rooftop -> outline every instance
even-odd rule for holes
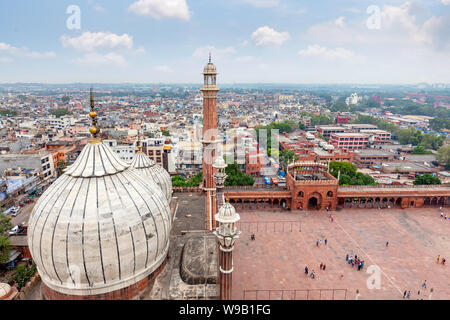
[[[331,135],[338,137],[349,137],[362,138],[366,138],[370,137],[366,134],[356,133],[349,133],[345,132],[343,133],[334,133]]]

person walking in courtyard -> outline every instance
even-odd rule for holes
[[[411,295],[411,293],[409,290],[407,294],[407,299],[410,299]]]
[[[446,259],[444,257],[442,260],[442,264],[445,265]]]
[[[427,288],[427,284],[425,279],[422,285],[422,288],[426,289]]]
[[[390,246],[389,245],[389,242],[386,242],[386,247]]]
[[[323,263],[320,263],[320,269],[321,271],[323,267]]]
[[[325,245],[327,245],[327,239],[324,240]]]
[[[318,248],[319,244],[319,240],[316,240],[316,245]]]
[[[325,271],[326,267],[325,263],[324,265],[323,263],[323,271]]]
[[[364,267],[364,261],[361,261],[361,269],[365,268]]]
[[[404,300],[405,299],[407,294],[407,290],[405,290],[403,296]]]
[[[440,256],[439,254],[437,257],[437,262],[439,265]]]
[[[307,266],[305,266],[305,267],[305,274],[307,277],[309,270]]]
[[[348,262],[349,258],[348,252],[346,255],[346,262]]]

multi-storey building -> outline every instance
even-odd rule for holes
[[[381,130],[377,130],[360,130],[360,134],[361,133],[369,135],[369,142],[372,144],[383,144],[390,143],[391,141],[391,134],[389,131]]]
[[[359,166],[364,166],[379,165],[382,163],[389,162],[394,160],[394,154],[388,151],[377,149],[366,149],[362,150],[354,150],[354,163]]]
[[[357,133],[333,133],[330,137],[329,143],[340,149],[347,149],[349,150],[362,149],[366,148],[369,142],[369,136],[365,134]]]
[[[117,154],[117,156],[123,160],[128,161],[128,162],[132,161],[135,153],[135,147],[133,144],[125,145],[118,145],[117,141],[113,139],[108,139],[110,140],[103,140],[103,143],[109,146],[113,151],[113,152]]]
[[[265,154],[261,152],[257,151],[251,151],[253,152],[249,152],[246,154],[245,163],[245,173],[254,177],[259,176],[264,165]]]
[[[361,130],[376,130],[379,128],[375,125],[369,124],[347,124],[343,125],[343,127],[352,132],[361,132]]]
[[[318,126],[317,128],[317,132],[319,133],[324,137],[330,137],[331,134],[338,133],[342,133],[346,132],[346,129],[344,127],[334,126]]]

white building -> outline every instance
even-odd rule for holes
[[[110,147],[113,151],[119,158],[128,162],[131,162],[133,159],[135,151],[135,145],[118,145],[116,140],[112,139],[108,139],[110,140],[103,140],[103,144],[104,144]]]
[[[348,106],[353,105],[355,105],[359,103],[362,99],[361,97],[358,97],[357,93],[353,93],[352,95],[351,93],[351,96],[346,98],[346,103]]]

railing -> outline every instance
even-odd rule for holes
[[[263,189],[278,188],[278,187],[272,185],[268,185],[264,184],[265,185],[260,184],[259,185],[247,186],[225,186],[224,189],[252,189],[259,188]]]
[[[389,188],[394,189],[411,188],[416,189],[423,189],[444,188],[449,188],[450,184],[443,184],[439,185],[378,185],[356,186],[339,186],[339,191],[351,190],[358,189],[385,189]]]
[[[303,289],[299,290],[243,290],[243,300],[347,300],[347,289]]]
[[[184,192],[189,193],[202,192],[202,188],[198,187],[173,187],[173,192]]]
[[[335,180],[295,180],[295,185],[299,185],[308,184],[308,185],[312,184],[329,185],[337,185],[339,181]]]
[[[272,221],[250,222],[252,221],[246,222],[240,221],[236,223],[236,227],[243,232],[266,232],[264,233],[273,232],[273,233],[280,232],[301,232],[301,222],[297,221]]]

